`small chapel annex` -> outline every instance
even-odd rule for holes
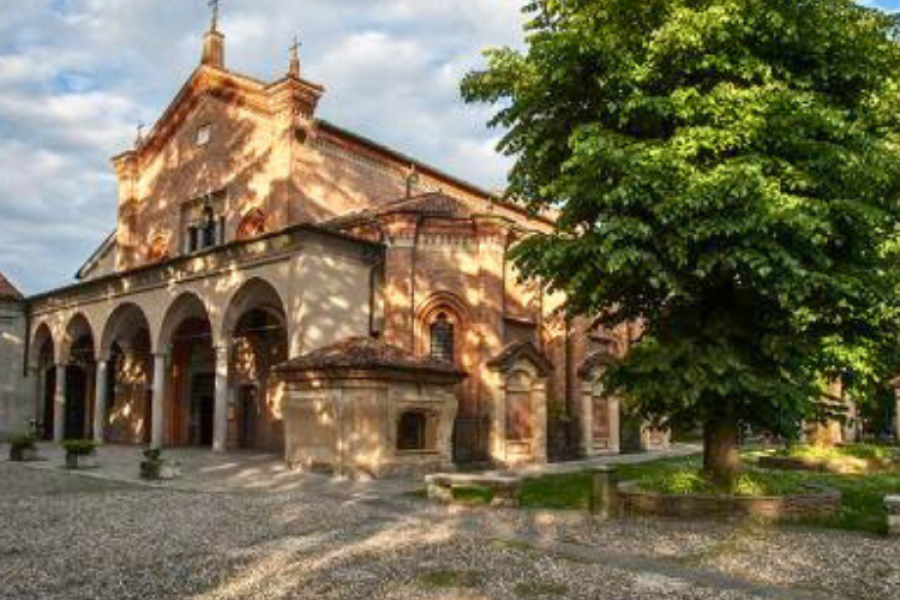
[[[155,126],[112,161],[119,182],[117,229],[78,272],[76,284],[28,298],[27,386],[33,397],[33,416],[45,440],[91,437],[104,443],[282,451],[297,466],[332,468],[386,462],[436,468],[450,461],[539,462],[567,452],[585,455],[620,451],[620,404],[595,383],[606,358],[626,351],[628,331],[600,331],[587,319],[566,320],[557,312],[564,299],[518,280],[506,250],[522,236],[547,230],[553,225],[484,190],[317,117],[317,105],[326,89],[306,78],[295,47],[285,76],[267,83],[227,69],[224,37],[215,20],[205,36],[202,60]],[[646,444],[665,441],[637,426],[636,436]]]

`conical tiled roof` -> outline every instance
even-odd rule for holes
[[[16,301],[24,299],[22,295],[8,280],[0,271],[0,300],[14,300]]]

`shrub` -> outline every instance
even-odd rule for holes
[[[27,434],[22,434],[11,437],[10,444],[14,450],[28,450],[36,448],[37,440],[33,435]]]
[[[83,456],[93,455],[96,450],[97,446],[95,442],[88,440],[68,440],[62,443],[68,455]]]
[[[158,448],[150,448],[145,450],[143,454],[146,460],[153,462],[158,462],[162,460],[162,449]]]

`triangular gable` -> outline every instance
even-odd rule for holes
[[[526,360],[532,363],[542,377],[546,377],[553,369],[553,365],[537,348],[532,342],[526,341],[518,341],[507,345],[499,354],[487,362],[488,367],[496,371],[507,372],[513,369],[520,360]]]

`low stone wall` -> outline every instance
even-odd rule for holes
[[[839,512],[841,505],[841,493],[835,490],[816,488],[810,488],[809,492],[784,496],[746,497],[719,495],[668,495],[640,491],[636,482],[625,482],[618,485],[620,509],[625,516],[654,516],[703,519],[710,518],[751,518],[786,521],[810,520],[831,517]]]

